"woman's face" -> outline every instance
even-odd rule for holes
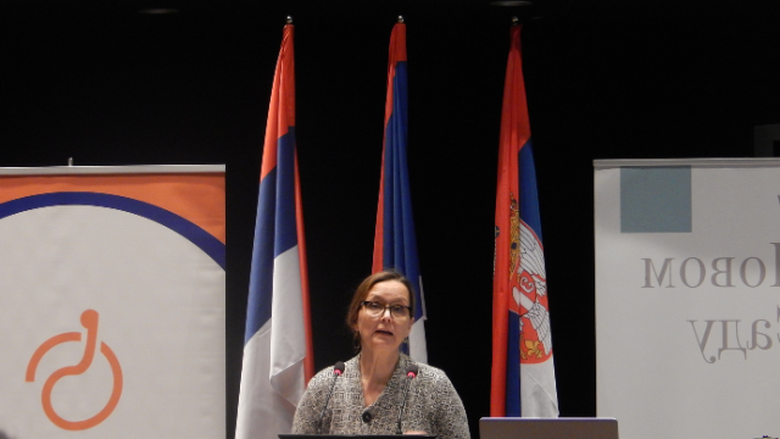
[[[410,332],[414,319],[411,315],[405,318],[394,317],[388,309],[383,310],[379,316],[373,316],[368,313],[365,307],[360,308],[355,330],[360,334],[361,350],[377,351],[397,349]],[[410,303],[409,298],[409,292],[402,282],[392,280],[377,283],[368,292],[365,301],[376,302],[382,306],[402,305],[408,307]]]

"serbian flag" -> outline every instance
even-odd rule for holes
[[[372,272],[376,273],[386,268],[393,268],[404,274],[411,282],[415,291],[415,320],[409,339],[409,345],[404,349],[418,362],[427,362],[427,353],[424,324],[426,318],[413,217],[407,162],[408,114],[406,36],[406,28],[402,18],[393,28],[390,39],[387,89],[385,111],[385,132],[373,258]]]
[[[236,439],[278,439],[277,434],[290,432],[295,408],[313,371],[313,355],[309,311],[308,288],[300,192],[295,139],[295,108],[293,24],[286,24],[276,70],[269,109],[260,177],[259,193],[249,289],[244,351],[238,408],[236,432]]]
[[[491,417],[558,417],[558,408],[552,349],[543,247],[529,120],[522,69],[520,35],[522,26],[516,25],[511,28],[511,48],[509,53],[503,101],[500,140],[495,225],[495,240],[493,298],[493,346],[491,400]]]

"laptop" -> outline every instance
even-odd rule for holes
[[[480,439],[612,439],[618,439],[618,424],[616,419],[611,418],[497,418],[484,417],[480,419],[479,424]]]

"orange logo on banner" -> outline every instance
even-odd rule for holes
[[[111,368],[114,378],[111,396],[107,404],[99,413],[92,417],[81,421],[69,421],[59,416],[54,409],[51,402],[51,393],[57,381],[66,376],[79,375],[83,373],[89,368],[93,361],[97,342],[97,334],[99,314],[95,310],[88,309],[81,314],[81,323],[87,331],[87,338],[83,357],[77,365],[60,368],[51,374],[44,384],[42,392],[42,404],[44,412],[53,423],[62,429],[75,431],[89,429],[101,423],[110,415],[117,405],[121,395],[123,383],[122,371],[117,358],[113,352],[105,343],[101,342],[100,351],[106,358]],[[44,355],[52,348],[62,343],[69,342],[80,342],[82,333],[78,332],[69,332],[57,335],[44,342],[35,352],[31,358],[26,371],[26,382],[33,382],[38,364]]]

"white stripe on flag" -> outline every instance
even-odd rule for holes
[[[294,405],[298,403],[305,389],[305,382],[303,368],[303,362],[306,352],[300,265],[298,246],[296,245],[274,259],[274,275],[272,313],[272,321],[270,356],[272,368],[270,376],[272,387]]]
[[[424,316],[413,324],[411,332],[409,336],[409,355],[416,361],[424,363],[427,363],[427,348],[424,324],[426,317]]]
[[[277,434],[290,432],[295,407],[271,387],[269,378],[270,372],[270,364],[268,360],[268,352],[270,352],[271,337],[270,330],[271,325],[269,320],[247,343],[244,350],[243,367],[238,405],[236,432],[236,438],[277,439]]]
[[[278,433],[290,433],[295,408],[303,393],[305,387],[304,370],[305,344],[298,250],[297,245],[276,258],[274,266],[274,298],[272,306],[272,316],[245,345],[237,416],[236,439],[278,439]]]
[[[558,417],[559,413],[557,399],[556,384],[552,357],[545,362],[537,364],[522,364],[520,371],[520,378],[521,384],[520,389],[522,405],[522,417]]]

